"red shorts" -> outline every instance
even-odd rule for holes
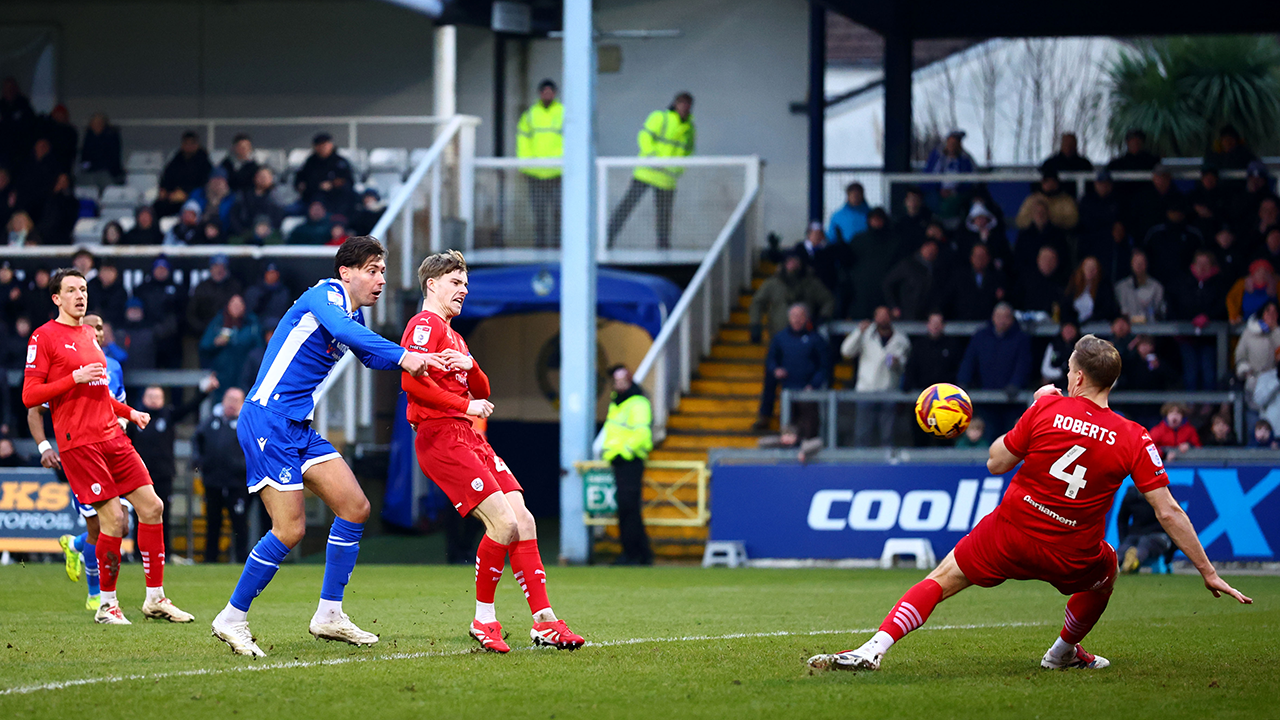
[[[955,560],[968,580],[981,587],[993,587],[1007,580],[1039,580],[1049,583],[1061,593],[1067,595],[1099,588],[1113,581],[1117,571],[1117,557],[1114,549],[1104,541],[1100,541],[1094,552],[1079,552],[1065,553],[1029,536],[999,515],[998,511],[985,516],[972,531],[958,542],[954,550]]]
[[[505,463],[494,452],[488,442],[466,421],[449,419],[422,423],[418,426],[415,442],[415,450],[423,473],[443,490],[461,516],[466,516],[482,501],[495,492],[523,492],[522,488]]]
[[[73,492],[82,504],[90,505],[126,495],[140,487],[153,484],[149,472],[127,436],[122,435],[112,439],[71,448],[60,453],[64,471]]]

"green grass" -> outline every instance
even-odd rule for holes
[[[84,589],[67,581],[59,565],[0,567],[0,690],[106,676],[136,675],[140,678],[0,695],[0,718],[254,718],[324,720],[349,717],[374,718],[842,717],[1025,718],[1275,718],[1280,685],[1280,577],[1241,577],[1236,584],[1257,601],[1251,608],[1211,596],[1194,576],[1122,577],[1109,609],[1085,645],[1114,663],[1105,671],[1041,672],[1038,660],[1059,629],[1064,598],[1044,584],[1011,582],[993,590],[971,589],[939,606],[928,624],[892,650],[879,674],[811,673],[803,663],[810,654],[858,646],[920,571],[738,570],[687,568],[549,568],[551,597],[558,613],[592,642],[708,636],[712,639],[609,644],[568,652],[527,650],[528,611],[509,572],[498,591],[499,617],[518,651],[505,656],[470,652],[475,644],[464,633],[473,609],[473,570],[440,566],[365,566],[357,569],[345,605],[357,624],[382,635],[378,646],[360,649],[315,641],[305,631],[318,594],[322,567],[285,566],[249,616],[268,658],[236,658],[208,635],[208,622],[224,603],[239,571],[238,567],[168,567],[166,587],[179,606],[198,615],[193,626],[164,625],[141,618],[142,577],[139,565],[126,566],[121,581],[123,603],[133,627],[96,627],[82,607]],[[781,631],[860,630],[857,634],[721,638],[715,636]]]

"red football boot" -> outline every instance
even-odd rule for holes
[[[483,624],[473,619],[470,630],[470,634],[481,646],[485,651],[500,653],[508,653],[510,648],[503,638],[502,628],[499,622]]]
[[[574,650],[586,643],[584,638],[570,630],[564,620],[555,620],[548,622],[534,622],[530,634],[532,640],[535,645],[554,647],[558,649],[565,649]]]

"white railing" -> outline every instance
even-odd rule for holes
[[[447,124],[453,117],[408,115],[410,116],[321,116],[254,118],[173,118],[113,119],[111,124],[124,128],[157,128],[204,129],[206,148],[211,151],[217,148],[219,139],[224,137],[224,144],[229,147],[233,132],[247,128],[304,128],[307,134],[320,129],[345,128],[347,135],[345,144],[335,143],[354,151],[360,148],[359,134],[361,126],[435,126]],[[168,142],[176,147],[171,137]]]
[[[647,386],[653,409],[654,440],[659,441],[665,437],[667,419],[671,410],[679,405],[680,394],[690,392],[693,373],[699,360],[710,352],[716,332],[722,323],[727,320],[741,289],[749,286],[757,246],[751,240],[760,224],[760,164],[758,158],[753,158],[753,171],[747,175],[745,191],[637,369],[634,374],[635,381]],[[603,442],[603,430],[593,443],[593,452],[599,457]]]

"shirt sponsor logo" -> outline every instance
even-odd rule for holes
[[[1029,495],[1024,495],[1023,500],[1039,511],[1045,514],[1063,524],[1074,528],[1078,525],[1078,521],[1066,518],[1057,513],[1046,506],[1033,500]]]
[[[413,336],[413,344],[421,347],[425,347],[429,340],[431,332],[430,326],[426,325],[419,325],[414,327]]]
[[[344,306],[343,299],[341,294],[333,291],[327,291],[327,298],[329,302],[340,307]]]
[[[28,346],[26,358],[26,363],[32,363],[35,361],[37,353],[37,345],[33,343]]]
[[[1158,467],[1164,467],[1158,449],[1153,445],[1147,445],[1145,448],[1153,464]]]

